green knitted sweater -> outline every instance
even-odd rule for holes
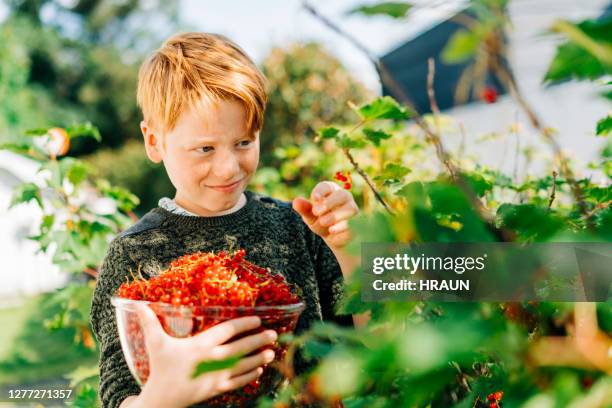
[[[104,407],[116,408],[127,396],[139,394],[140,389],[129,370],[121,349],[113,307],[109,301],[129,275],[129,270],[136,271],[139,267],[144,277],[154,276],[167,267],[171,260],[188,253],[227,250],[231,248],[245,248],[249,261],[283,274],[289,282],[295,284],[302,289],[302,300],[307,305],[297,324],[296,333],[307,330],[314,321],[332,320],[343,325],[352,325],[350,316],[335,315],[335,307],[342,295],[343,277],[335,257],[323,240],[312,232],[288,203],[246,191],[247,203],[235,213],[213,217],[202,217],[175,214],[162,208],[154,208],[130,228],[122,233],[111,242],[102,266],[92,301],[91,314],[92,327],[100,346],[100,381],[99,394]],[[298,357],[295,368],[298,373],[307,368],[307,363]]]

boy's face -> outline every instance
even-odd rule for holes
[[[223,214],[235,206],[256,170],[259,158],[259,137],[257,133],[254,140],[247,133],[245,110],[239,102],[231,100],[224,100],[214,106],[209,107],[203,116],[202,110],[193,109],[185,112],[179,119],[174,129],[161,138],[151,132],[145,122],[141,123],[141,129],[145,138],[145,145],[149,158],[155,162],[163,162],[170,179],[177,191],[175,199],[178,205],[193,213],[203,216],[213,216]]]

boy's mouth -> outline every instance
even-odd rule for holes
[[[240,179],[233,183],[225,185],[210,185],[207,187],[214,189],[218,191],[227,192],[231,191],[239,185],[242,181],[242,179]]]

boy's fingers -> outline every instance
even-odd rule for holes
[[[332,211],[325,214],[319,218],[319,224],[324,227],[329,227],[344,220],[348,220],[349,219],[358,213],[358,211],[355,206],[352,205],[352,203],[348,203]]]
[[[269,349],[261,352],[255,355],[241,359],[237,364],[230,369],[230,376],[234,377],[241,375],[250,371],[258,367],[268,363],[272,362],[275,356],[274,351]]]
[[[306,199],[302,197],[298,197],[293,200],[292,205],[293,209],[302,217],[307,225],[311,225],[316,221],[316,217],[312,214],[312,204]]]
[[[246,373],[229,379],[222,382],[218,387],[220,392],[226,392],[238,388],[242,387],[246,385],[257,378],[263,373],[263,368],[259,367]]]
[[[337,234],[342,232],[349,231],[349,224],[347,220],[343,220],[329,227],[328,231],[329,229],[330,234]]]
[[[314,216],[311,211],[312,207],[311,203],[307,200],[301,197],[299,197],[293,200],[293,207],[296,212],[300,215],[308,227],[316,234],[320,236],[327,236],[327,229],[321,226],[318,222],[318,217]]]
[[[268,330],[261,333],[251,335],[235,341],[231,343],[216,347],[215,349],[214,358],[222,359],[238,355],[246,355],[264,346],[271,344],[276,340],[278,336],[274,330]]]
[[[329,181],[322,181],[316,185],[313,189],[311,193],[311,200],[314,202],[318,201],[326,197],[330,194],[335,190],[341,188],[334,183]]]
[[[219,345],[224,343],[236,335],[240,333],[254,329],[260,326],[261,322],[260,318],[256,316],[250,316],[246,317],[238,318],[223,322],[208,329],[194,336],[204,338],[206,343],[206,347],[213,345]]]
[[[344,204],[350,199],[350,193],[346,192],[346,190],[338,189],[332,192],[324,199],[318,203],[315,204],[312,210],[313,214],[319,217],[333,209]]]
[[[148,306],[140,304],[136,304],[136,312],[139,318],[140,324],[142,328],[147,349],[155,348],[164,335],[166,335],[156,315]]]

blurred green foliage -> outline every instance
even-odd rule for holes
[[[281,161],[274,154],[274,149],[301,145],[312,140],[317,129],[328,123],[345,123],[353,119],[347,103],[362,104],[369,96],[368,91],[348,73],[336,57],[332,56],[322,45],[315,43],[300,44],[296,43],[283,48],[274,48],[264,60],[261,68],[268,81],[269,104],[266,111],[264,127],[261,133],[261,161],[264,166],[275,166]]]
[[[93,121],[100,130],[104,145],[117,147],[127,139],[139,137],[138,123],[140,116],[134,98],[138,66],[145,53],[178,28],[176,15],[177,4],[173,2],[143,1],[116,2],[111,0],[93,0],[69,2],[49,0],[8,0],[9,16],[0,25],[0,31],[3,40],[0,46],[0,90],[4,91],[0,109],[0,140],[10,140],[31,128],[56,126],[65,127],[78,122]],[[70,153],[76,155],[91,152],[100,146],[91,140],[81,139],[72,144]],[[148,21],[156,20],[163,29],[151,30]]]
[[[97,361],[97,350],[94,343],[84,343],[81,329],[77,326],[61,326],[53,323],[57,316],[64,313],[65,307],[63,299],[55,293],[40,295],[29,300],[22,310],[25,314],[21,327],[16,328],[16,334],[11,344],[7,349],[0,364],[0,384],[19,384],[36,383],[40,381],[64,381],[64,375],[83,365],[94,365]],[[93,291],[92,286],[80,285],[84,292],[84,297],[80,300],[76,298],[81,307],[87,307]],[[86,323],[89,315],[79,315],[80,319]]]

